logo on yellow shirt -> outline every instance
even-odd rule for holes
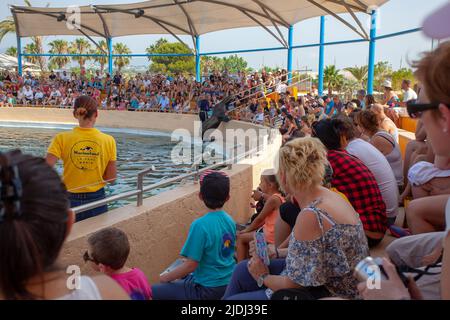
[[[77,143],[72,147],[71,154],[71,160],[75,167],[81,170],[95,170],[98,166],[98,160],[100,156],[100,146],[96,142],[87,140],[85,141],[81,141]]]

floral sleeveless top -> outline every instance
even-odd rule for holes
[[[323,236],[316,239],[307,241],[300,241],[295,238],[294,231],[291,234],[286,261],[286,269],[280,274],[286,276],[294,282],[303,287],[312,287],[325,286],[328,290],[334,296],[350,299],[358,299],[360,298],[357,288],[358,281],[353,275],[354,268],[360,261],[369,255],[369,251],[366,236],[361,222],[355,225],[347,224],[339,224],[326,212],[317,207],[321,200],[320,199],[315,201],[301,211],[300,215],[307,210],[315,213]],[[323,219],[326,219],[331,224],[331,228],[325,232],[323,225]],[[267,288],[266,293],[270,299],[273,291]]]

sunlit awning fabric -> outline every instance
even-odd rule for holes
[[[380,6],[389,0],[236,0],[154,0],[131,4],[115,5],[96,5],[80,7],[80,29],[66,27],[67,21],[71,19],[71,15],[66,8],[44,8],[16,6],[10,6],[16,23],[18,36],[22,37],[58,35],[78,35],[82,34],[90,36],[115,37],[131,35],[152,34],[190,35],[193,37],[207,33],[222,30],[244,27],[287,27],[305,19],[324,15],[346,13],[368,12],[372,9]],[[352,24],[361,36],[368,38],[362,25],[357,23],[352,19]],[[272,29],[273,35],[279,37],[279,41],[285,42],[280,31]]]

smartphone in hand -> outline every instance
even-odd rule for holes
[[[270,261],[268,251],[268,247],[262,227],[255,232],[255,247],[257,256],[261,259],[266,266],[270,266]]]

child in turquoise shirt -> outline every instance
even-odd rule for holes
[[[223,210],[224,203],[229,200],[230,183],[229,178],[225,173],[217,171],[208,171],[201,177],[199,197],[210,211],[205,215],[195,220],[191,225],[187,239],[180,253],[184,260],[183,264],[171,271],[160,276],[160,284],[153,285],[153,300],[210,300],[221,299],[229,282],[235,266],[234,254],[235,250],[236,228],[234,220]]]

